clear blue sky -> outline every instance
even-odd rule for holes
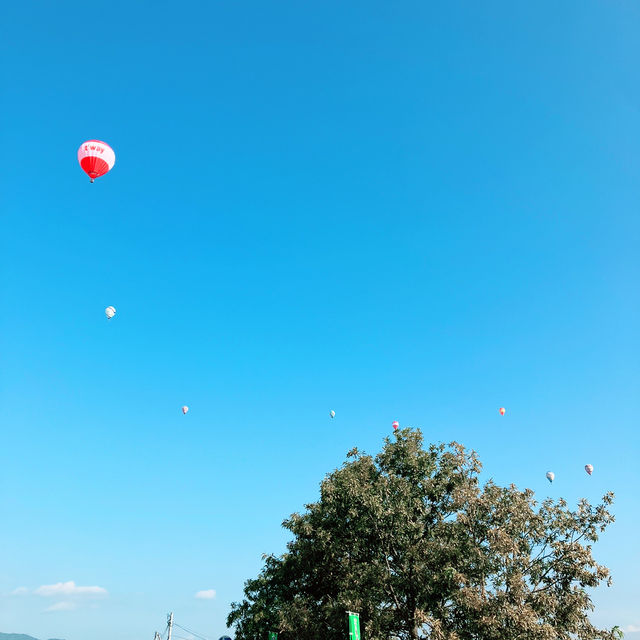
[[[427,441],[457,440],[478,451],[488,477],[548,495],[595,500],[607,490],[616,491],[616,523],[595,548],[596,558],[612,568],[616,586],[596,594],[598,624],[640,627],[639,367],[640,189],[640,8],[636,2],[384,2],[215,1],[207,2],[4,2],[0,14],[2,132],[0,162],[1,245],[0,384],[0,630],[73,640],[150,640],[171,609],[179,623],[214,639],[222,635],[230,602],[240,598],[243,581],[258,572],[261,553],[283,551],[282,519],[316,497],[319,482],[354,445],[376,453],[394,421],[423,428]],[[76,163],[77,146],[88,137],[106,140],[118,155],[113,171],[92,185]],[[34,593],[39,587],[68,582],[105,589],[109,595]],[[196,591],[215,589],[213,600],[195,599]],[[118,316],[107,323],[103,309],[114,304]],[[548,468],[557,474],[553,486],[544,479]],[[591,479],[582,468],[594,463]]]

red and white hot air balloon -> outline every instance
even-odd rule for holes
[[[112,148],[104,142],[97,140],[88,140],[80,145],[78,152],[78,160],[81,167],[90,178],[92,184],[95,178],[105,175],[115,165],[115,154]]]
[[[189,410],[189,407],[187,406],[183,406],[181,410],[182,410],[183,415],[186,415]]]
[[[502,406],[499,410],[500,415],[504,416],[506,412],[506,409],[503,407]]]
[[[593,465],[589,464],[588,464],[584,466],[585,470],[588,474],[588,475],[592,475],[594,469]]]
[[[393,421],[392,426],[394,431],[398,430],[399,428],[399,423],[396,419],[396,421]]]

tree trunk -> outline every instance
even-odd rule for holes
[[[412,609],[411,616],[409,620],[409,632],[411,640],[419,640],[419,631],[418,626],[416,623],[416,613],[415,609]]]

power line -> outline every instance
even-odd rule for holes
[[[187,628],[174,622],[174,626],[178,627],[183,630],[200,640],[210,640],[210,639]]]

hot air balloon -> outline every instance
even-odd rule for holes
[[[546,477],[549,481],[551,483],[554,481],[555,475],[553,472],[549,471],[546,473]]]
[[[115,165],[115,154],[112,148],[104,142],[97,140],[88,140],[80,145],[78,152],[78,160],[82,169],[87,173],[90,178],[90,182],[93,183],[95,178],[99,177],[107,173]]]
[[[590,464],[586,464],[584,468],[588,475],[592,475],[594,467]]]
[[[506,412],[505,408],[503,407],[502,406],[499,410],[500,415],[504,416]]]
[[[397,421],[393,421],[392,426],[394,430],[395,431],[399,429],[399,422]]]
[[[105,314],[108,320],[114,317],[116,313],[116,309],[112,306],[108,306],[105,310]]]
[[[335,411],[333,410],[331,410],[329,414],[331,419],[335,417]]]
[[[186,415],[189,410],[189,407],[187,406],[183,406],[181,410],[182,410],[183,415]]]

